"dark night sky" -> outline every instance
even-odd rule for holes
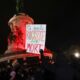
[[[53,50],[55,48],[66,48],[73,44],[80,44],[80,32],[79,28],[80,24],[79,25],[80,19],[80,11],[79,2],[75,1],[67,0],[23,0],[24,2],[24,8],[25,12],[29,14],[35,21],[35,23],[44,24],[46,23],[47,25],[47,34],[46,45],[48,48]],[[3,45],[7,44],[6,41],[7,35],[9,31],[8,26],[7,28],[7,23],[10,17],[11,17],[16,13],[15,8],[15,1],[17,0],[5,0],[4,2],[4,0],[0,2],[0,11],[1,9],[0,14],[0,43],[1,45],[0,46],[2,50],[4,48]]]

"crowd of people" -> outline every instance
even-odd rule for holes
[[[45,73],[46,68],[45,68],[43,63],[41,63],[36,57],[35,59],[33,58],[29,59],[31,58],[27,59],[27,61],[25,60],[24,62],[23,59],[17,59],[16,62],[14,61],[9,60],[11,61],[5,61],[0,63],[0,80],[44,80],[45,76],[44,77]],[[47,62],[49,59],[47,60],[46,58]],[[50,63],[49,65],[51,65]]]
[[[80,75],[79,77],[80,71],[80,62],[76,62],[72,60],[72,62],[68,61],[62,53],[58,52],[56,52],[56,59],[49,59],[49,57],[42,57],[42,58],[40,61],[37,57],[33,57],[29,58],[31,57],[24,59],[26,60],[21,59],[11,60],[0,62],[0,80],[80,80]],[[54,63],[49,63],[52,61],[54,61]]]

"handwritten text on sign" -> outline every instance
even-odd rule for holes
[[[39,54],[39,50],[42,49],[44,50],[45,45],[46,31],[46,24],[28,24],[30,25],[26,25],[26,46],[27,52],[34,53],[35,53]]]

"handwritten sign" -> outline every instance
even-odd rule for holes
[[[39,51],[41,49],[45,50],[44,49],[45,45],[46,31],[46,24],[28,24],[30,25],[26,25],[26,47],[25,45],[26,49],[26,52],[33,53],[40,54]]]

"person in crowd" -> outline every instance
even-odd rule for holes
[[[10,80],[16,80],[16,72],[14,68],[13,68],[11,72],[10,71],[10,76],[11,76]]]

